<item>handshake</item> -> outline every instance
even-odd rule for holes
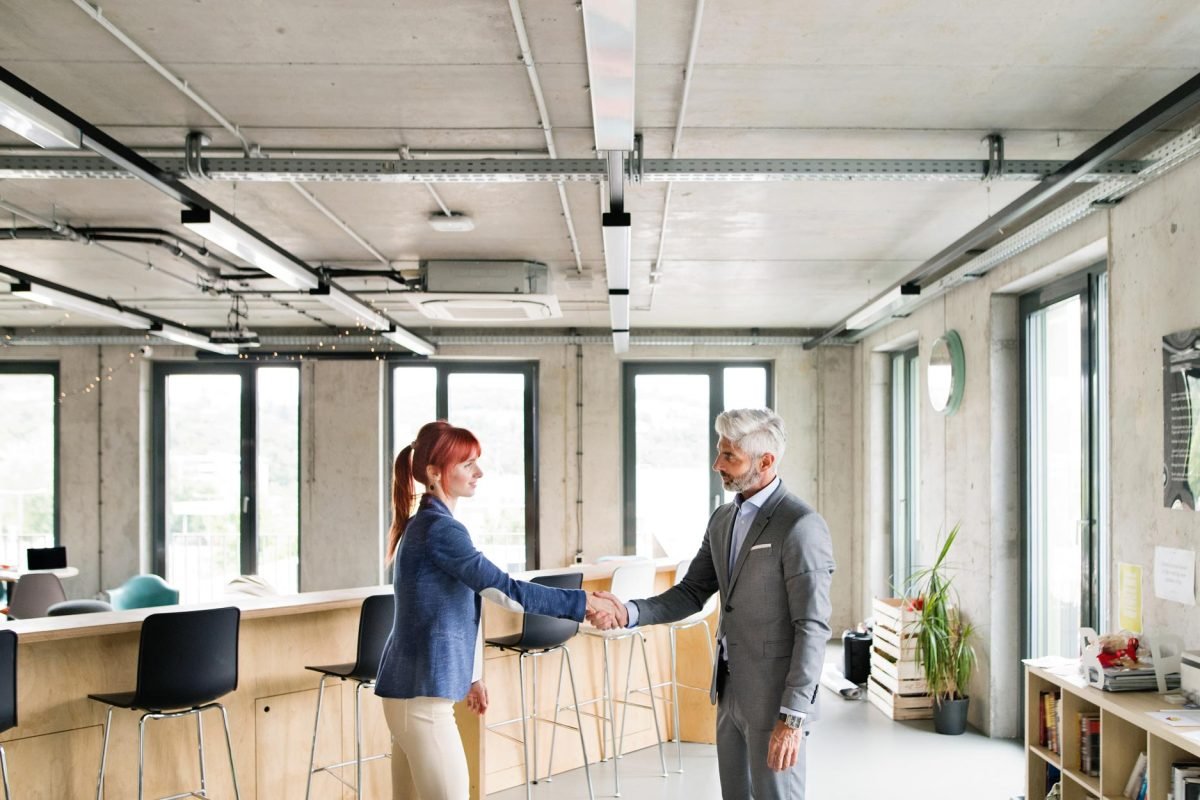
[[[608,630],[627,627],[628,619],[628,611],[623,602],[610,592],[602,591],[589,592],[587,596],[586,618],[589,623],[600,630]]]

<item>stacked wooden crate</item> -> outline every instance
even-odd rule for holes
[[[918,613],[906,605],[902,598],[875,598],[874,603],[875,622],[870,675],[868,683],[868,701],[894,720],[931,719],[933,700],[928,693],[922,669],[917,660],[916,628]]]

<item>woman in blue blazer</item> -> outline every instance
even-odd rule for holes
[[[388,545],[389,559],[394,560],[395,621],[383,652],[375,690],[382,699],[393,742],[392,771],[394,800],[466,800],[469,788],[466,758],[453,715],[453,702],[466,698],[469,707],[480,715],[487,709],[487,691],[482,681],[482,640],[479,635],[481,595],[516,610],[581,621],[590,610],[589,603],[602,603],[581,590],[554,589],[513,579],[476,549],[466,528],[452,516],[458,499],[472,496],[482,472],[477,464],[481,445],[472,433],[441,420],[423,426],[414,442],[399,452],[393,468],[393,518]],[[427,487],[413,515],[416,481]]]

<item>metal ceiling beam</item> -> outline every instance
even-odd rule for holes
[[[1200,104],[1200,73],[1175,89],[1105,137],[1027,192],[972,229],[917,268],[888,287],[879,297],[886,295],[897,286],[912,284],[920,286],[922,281],[933,279],[974,250],[978,250],[1028,215],[1043,210],[1067,188],[1120,154],[1166,126]],[[810,350],[844,331],[851,314],[804,346]]]
[[[562,181],[597,182],[608,177],[609,166],[605,159],[542,159],[408,160],[363,158],[203,158],[204,171],[211,180],[249,182],[333,182],[450,183],[545,182]],[[916,181],[981,181],[988,177],[988,160],[976,159],[645,159],[642,182]],[[0,155],[0,179],[125,179],[136,177],[98,155],[58,155]],[[1005,161],[1005,171],[991,180],[1036,182],[1059,172],[1071,162],[1048,160]],[[1100,182],[1116,175],[1135,175],[1149,163],[1145,161],[1120,161],[1099,165],[1074,179],[1079,182]],[[186,175],[186,164],[183,158],[146,158],[148,167],[172,176]]]

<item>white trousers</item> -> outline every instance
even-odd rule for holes
[[[421,697],[410,699],[383,698],[383,710],[392,736],[392,756],[391,761],[393,800],[467,800],[469,793],[469,777],[465,753],[454,716],[452,701],[442,698]]]

